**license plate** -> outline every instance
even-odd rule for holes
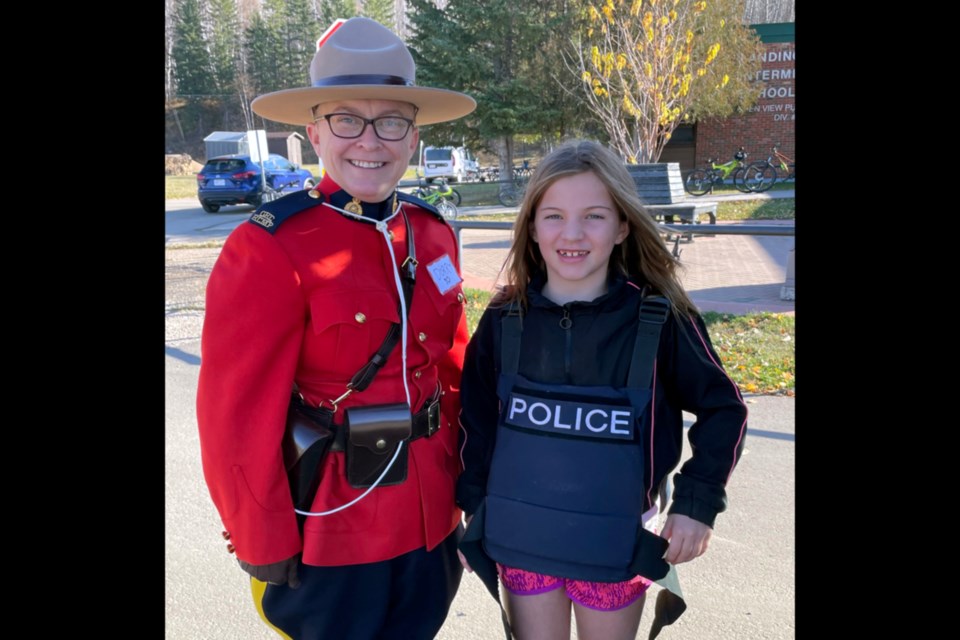
[[[435,168],[438,166],[435,164],[427,164],[428,168]]]
[[[213,185],[216,186],[225,186],[226,182],[225,179],[214,179],[213,181]]]

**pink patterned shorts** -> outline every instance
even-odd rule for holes
[[[498,573],[505,588],[511,593],[517,595],[532,595],[544,593],[563,587],[571,600],[589,608],[604,611],[618,610],[631,604],[644,594],[652,582],[640,576],[624,582],[613,583],[582,581],[550,576],[508,567],[498,564]]]
[[[505,566],[497,563],[498,573],[505,588],[514,595],[534,595],[548,592],[563,587],[569,599],[588,608],[604,611],[614,611],[630,605],[643,595],[652,582],[644,577],[638,576],[626,581],[614,583],[583,581],[545,575]],[[659,511],[659,499],[642,517],[643,527],[657,534],[657,515]]]

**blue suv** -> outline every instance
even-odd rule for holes
[[[249,204],[257,207],[264,201],[269,201],[283,194],[313,187],[317,182],[310,171],[299,167],[280,155],[271,154],[262,161],[267,178],[266,190],[262,187],[260,163],[252,160],[249,155],[228,155],[209,159],[197,175],[198,191],[198,198],[204,210],[211,213],[218,211],[221,206],[230,205]]]

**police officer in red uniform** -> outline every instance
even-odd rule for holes
[[[310,67],[311,87],[280,91],[256,98],[252,110],[266,119],[304,126],[327,172],[318,186],[262,205],[226,241],[208,282],[197,407],[204,477],[225,529],[228,547],[249,574],[258,611],[281,636],[297,639],[410,640],[434,638],[443,623],[463,572],[456,553],[462,515],[454,500],[454,486],[461,468],[456,448],[460,377],[467,334],[457,241],[452,230],[432,207],[396,190],[420,139],[417,126],[459,118],[473,111],[477,103],[462,93],[416,86],[414,61],[400,38],[373,20],[352,17],[324,36]],[[308,406],[336,406],[334,430],[351,408],[405,402],[417,424],[432,425],[404,441],[407,471],[403,481],[358,488],[348,480],[344,452],[335,447],[321,465],[322,481],[308,513],[300,533],[280,447],[294,383]],[[402,334],[365,390],[346,394],[348,382],[369,361],[394,323],[402,324]],[[407,302],[402,282],[412,265],[415,282]]]

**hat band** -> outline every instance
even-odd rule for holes
[[[350,85],[371,85],[375,84],[388,85],[393,85],[414,86],[413,82],[401,77],[389,75],[359,74],[354,75],[346,75],[334,76],[323,78],[312,83],[312,87],[320,87]]]

